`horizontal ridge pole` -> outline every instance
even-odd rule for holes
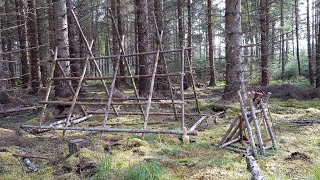
[[[70,101],[41,101],[38,103],[42,104],[46,104],[61,105],[72,105],[72,102]],[[113,102],[112,105],[146,105],[149,103],[147,102]],[[79,105],[95,106],[99,106],[104,105],[107,103],[105,102],[77,102],[74,104]],[[151,104],[183,104],[183,102],[151,102]]]
[[[142,115],[141,112],[118,112],[119,115]],[[167,113],[155,112],[151,112],[148,114],[153,115],[162,115],[167,116],[165,115],[171,116],[169,115],[174,115],[174,113],[169,113],[171,112]],[[106,112],[102,111],[87,111],[87,113],[92,114],[103,114]],[[194,114],[185,114],[185,116],[205,116],[205,114],[198,114],[192,113]],[[109,114],[114,114],[114,112],[109,112]],[[179,113],[178,116],[181,116]]]
[[[133,57],[143,55],[153,55],[157,54],[157,51],[152,51],[148,52],[138,53],[131,54],[121,55],[121,57]],[[97,57],[89,58],[89,60],[93,60],[106,59],[116,58],[119,56],[117,55],[112,55],[108,56],[101,56]],[[85,60],[85,58],[58,58],[57,61],[78,61]],[[183,50],[181,49],[176,49],[178,50],[173,50],[161,51],[159,52],[160,54],[176,52],[180,52]],[[187,49],[191,49],[191,47],[187,47],[189,48],[184,48]]]
[[[153,75],[134,75],[130,76],[118,76],[115,78],[120,79],[124,79],[139,78],[150,77]],[[113,76],[106,76],[102,77],[84,77],[83,80],[109,80],[113,79]],[[54,77],[56,78],[52,78],[52,80],[78,80],[81,78],[79,77]],[[157,77],[175,76],[181,76],[181,73],[169,73],[165,74],[156,74]]]
[[[34,129],[41,129],[60,130],[64,130],[77,131],[84,131],[103,132],[117,132],[122,133],[120,132],[127,133],[146,133],[165,134],[175,134],[182,135],[183,133],[183,131],[179,130],[166,130],[148,129],[149,130],[143,129],[126,129],[108,128],[95,128],[77,127],[61,127],[45,126],[41,126],[25,125],[20,126],[25,129],[27,128]],[[196,131],[190,131],[186,134],[191,135],[198,135],[198,132]]]

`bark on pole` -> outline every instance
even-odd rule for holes
[[[226,40],[225,38],[226,46],[226,83],[222,99],[229,99],[234,97],[237,95],[237,91],[241,89],[245,93],[244,80],[243,67],[241,53],[241,32],[242,34],[241,27],[241,0],[227,0],[226,3],[225,21],[226,27]]]
[[[66,0],[53,0],[53,5],[54,27],[53,25],[54,30],[55,44],[58,48],[58,58],[65,58],[69,57],[69,51],[68,32],[67,13]],[[66,81],[56,81],[55,84],[55,96],[58,97],[67,97],[71,95],[71,92]],[[68,61],[63,61],[65,62],[60,62],[60,63],[65,74],[68,76],[70,75],[70,62]],[[56,71],[56,76],[61,78],[62,74],[62,73],[58,71]]]
[[[269,62],[268,58],[269,50],[268,37],[269,39],[269,0],[261,0],[260,3],[261,12],[260,13],[261,33],[261,86],[268,86],[269,84],[269,71],[268,66]]]

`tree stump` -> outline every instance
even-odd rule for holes
[[[92,146],[92,145],[91,141],[83,139],[73,139],[75,140],[70,140],[68,144],[69,150],[69,154],[71,155],[78,152],[78,150],[79,152],[81,148],[88,147]]]
[[[10,97],[8,93],[4,91],[0,91],[0,104],[6,104],[10,102]]]

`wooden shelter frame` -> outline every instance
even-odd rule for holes
[[[272,148],[277,149],[277,146],[274,133],[273,132],[267,112],[267,104],[272,93],[268,93],[264,96],[260,95],[254,100],[249,98],[245,99],[241,92],[242,91],[238,91],[239,100],[240,104],[241,112],[232,122],[230,126],[220,141],[218,145],[220,148],[224,148],[240,153],[247,154],[251,154],[255,157],[259,155],[266,156],[266,150]],[[262,137],[261,128],[264,124],[267,136],[271,139],[272,144],[268,146]],[[246,147],[234,145],[238,142],[243,144],[247,144],[249,145]],[[260,121],[257,115],[261,115]],[[249,124],[253,122],[253,127]]]
[[[189,48],[185,48],[174,50],[164,50],[162,46],[162,32],[157,35],[158,40],[157,51],[131,54],[126,54],[123,46],[124,38],[119,35],[112,13],[111,18],[114,26],[117,31],[117,35],[119,44],[119,51],[118,55],[105,56],[95,57],[91,49],[93,42],[89,43],[85,35],[73,10],[71,10],[73,17],[75,20],[81,35],[86,45],[89,55],[83,58],[57,58],[58,48],[55,49],[54,55],[52,63],[49,81],[50,83],[47,88],[45,100],[38,103],[43,104],[42,113],[39,122],[39,126],[23,125],[21,128],[28,129],[32,132],[39,133],[54,129],[66,131],[66,130],[87,131],[112,132],[143,133],[184,134],[185,124],[185,116],[200,116],[200,118],[190,129],[187,133],[189,135],[197,135],[196,127],[206,118],[206,115],[201,114],[192,71],[192,65],[188,53]],[[176,76],[180,77],[180,84],[181,100],[174,99],[173,90],[169,88],[170,94],[170,102],[154,101],[153,94],[156,77],[165,77],[169,87],[173,87],[169,77]],[[107,102],[83,102],[79,101],[79,94],[84,80],[99,80],[103,86],[107,97]],[[130,115],[140,115],[144,118],[143,129],[125,129],[105,128],[110,114],[114,114],[117,116],[125,114]],[[127,58],[141,55],[156,55],[151,75],[133,75]],[[177,121],[180,116],[181,120],[181,130],[164,130],[148,129],[149,115],[174,115]],[[48,104],[53,105],[70,105],[67,118],[63,120],[55,122],[49,125],[42,125],[42,121]],[[66,81],[73,95],[72,101],[49,101],[50,93],[52,89],[52,81]],[[184,83],[185,73],[190,74],[192,88],[196,105],[197,113],[191,114],[186,114],[185,111]],[[114,98],[113,95],[116,79],[130,79],[134,90],[135,98]],[[67,77],[60,64],[61,61],[84,61],[85,64],[80,77]],[[164,57],[162,62],[159,61],[160,57],[167,53],[180,53],[181,68],[179,72],[168,72],[167,64]],[[86,120],[94,114],[105,114],[104,119],[102,124],[102,128],[78,127],[69,127]],[[145,78],[147,77],[151,78],[150,90],[147,98],[140,98],[136,85],[135,78]],[[96,60],[111,60],[116,58],[113,76],[103,76]],[[154,104],[171,104],[174,113],[154,112],[150,112],[150,107]],[[118,112],[113,105],[139,105],[140,112]],[[127,71],[129,75],[123,76],[118,75],[120,61],[124,61]],[[90,63],[97,71],[97,77],[86,77],[86,73]],[[101,106],[106,105],[105,111],[88,111],[85,106]],[[84,116],[75,116],[75,106],[79,106]],[[157,70],[159,63],[163,63],[164,73],[159,74]],[[62,73],[62,77],[54,77],[54,70],[58,70]],[[112,80],[110,90],[107,87],[105,80]],[[78,86],[74,89],[70,81],[78,81]],[[115,102],[112,100],[130,100],[130,102]],[[180,115],[178,114],[177,108],[177,104],[181,105]],[[144,110],[143,105],[147,105]]]

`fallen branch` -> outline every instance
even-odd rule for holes
[[[11,155],[15,157],[28,158],[32,158],[45,159],[49,159],[49,158],[41,156],[37,156],[28,154],[18,154],[15,153]]]
[[[70,125],[73,125],[78,124],[84,121],[85,121],[93,116],[94,115],[89,115],[79,118],[78,117],[80,116],[76,116],[72,118],[71,117]],[[50,131],[52,129],[42,129],[36,128],[30,129],[26,128],[23,126],[21,126],[21,128],[28,132],[32,134],[38,134]],[[66,118],[62,120],[58,121],[50,124],[46,126],[51,127],[65,127]]]
[[[295,123],[305,125],[320,124],[320,120],[318,119],[303,119],[299,120],[284,120],[284,122]]]
[[[28,107],[14,108],[2,111],[0,111],[0,114],[4,114],[23,111],[31,110],[35,110],[39,108],[41,108],[41,106],[30,106],[32,107]]]
[[[253,156],[249,155],[246,155],[245,158],[246,158],[247,166],[247,170],[249,170],[252,175],[251,180],[262,180],[266,179],[262,176],[259,166],[255,160]]]

